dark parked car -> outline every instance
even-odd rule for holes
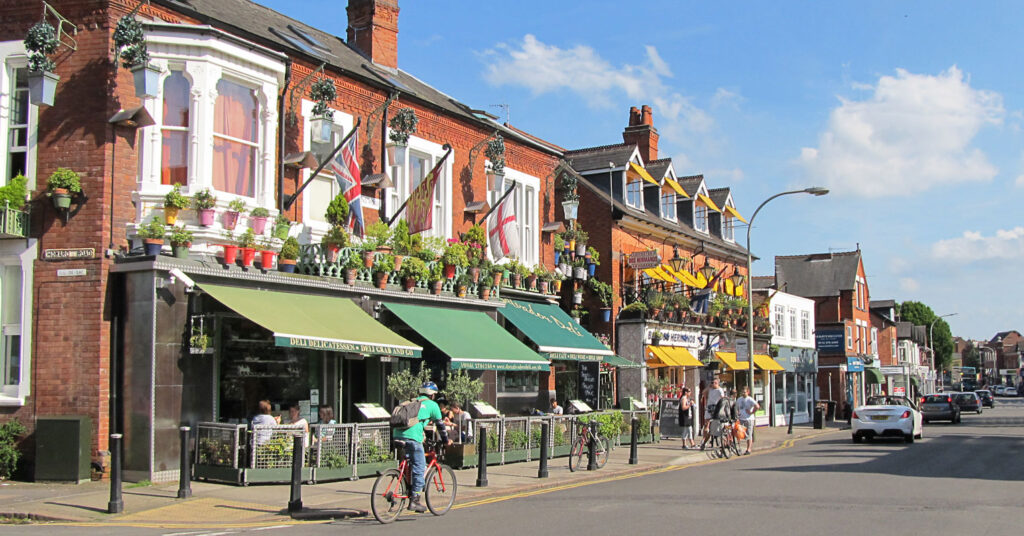
[[[937,394],[925,395],[921,400],[921,411],[924,423],[936,420],[947,420],[953,423],[959,423],[961,419],[961,411],[959,406],[954,400],[955,393],[943,393]]]
[[[992,394],[989,390],[976,390],[975,392],[978,396],[981,401],[982,405],[987,407],[994,408],[994,398]]]
[[[960,407],[961,412],[974,412],[978,414],[982,414],[982,403],[976,393],[972,392],[961,392],[959,393],[953,393],[954,402]]]

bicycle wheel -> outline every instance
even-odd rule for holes
[[[572,473],[580,469],[583,464],[583,459],[586,455],[585,441],[581,437],[575,441],[569,455],[569,468]]]
[[[371,510],[375,519],[385,525],[395,520],[405,508],[409,494],[408,486],[397,469],[388,469],[379,475],[373,485],[371,495]]]
[[[727,437],[724,432],[719,438],[719,445],[720,456],[725,459],[728,459],[730,456],[730,450]]]
[[[433,515],[440,516],[448,512],[454,503],[456,496],[457,486],[456,477],[452,469],[448,465],[440,464],[430,470],[426,476],[424,493],[426,506]]]
[[[611,443],[609,439],[604,437],[598,436],[597,445],[597,450],[595,453],[598,470],[604,467],[608,461],[609,457]]]
[[[733,436],[730,441],[730,445],[731,449],[736,456],[741,456],[740,446],[740,442]]]

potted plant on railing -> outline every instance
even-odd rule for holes
[[[287,240],[291,226],[291,221],[282,213],[275,219],[275,223],[272,235],[275,238],[282,240]]]
[[[551,280],[551,272],[543,265],[539,264],[533,269],[533,274],[536,278],[537,290],[544,295],[548,293],[549,284]]]
[[[493,280],[493,287],[500,287],[506,271],[506,267],[501,265],[493,264],[490,267],[490,273]]]
[[[592,293],[598,298],[602,305],[601,309],[603,322],[610,322],[611,318],[611,307],[614,295],[612,285],[594,279],[589,282]]]
[[[47,56],[56,52],[59,44],[55,28],[46,21],[40,21],[30,28],[24,41],[24,45],[28,56],[28,76],[29,96],[31,103],[40,106],[52,106],[55,99],[56,88],[60,78],[54,71],[57,64]]]
[[[239,247],[235,244],[233,244],[235,237],[233,231],[229,230],[223,230],[223,236],[226,242],[226,243],[222,244],[223,250],[223,261],[225,265],[230,265],[235,264]]]
[[[666,303],[666,298],[664,294],[660,292],[652,292],[654,291],[648,293],[645,301],[650,312],[652,318],[660,318],[660,315]]]
[[[341,192],[332,199],[328,205],[324,215],[325,219],[330,225],[339,227],[347,225],[350,213],[350,207],[346,199]]]
[[[172,247],[173,256],[177,258],[187,259],[189,255],[189,251],[193,238],[193,233],[187,230],[183,227],[174,227],[171,232],[169,239]]]
[[[589,238],[589,234],[577,225],[575,232],[575,252],[578,257],[584,257],[587,250],[586,246]]]
[[[48,179],[47,184],[49,194],[52,198],[55,207],[61,210],[66,210],[70,208],[71,198],[81,192],[80,178],[78,174],[71,169],[60,167],[53,172]]]
[[[387,156],[389,164],[400,166],[404,165],[404,156],[410,135],[417,131],[418,119],[413,109],[409,108],[401,108],[389,122],[389,132],[388,136],[391,143],[387,147]]]
[[[289,273],[294,273],[300,252],[300,245],[295,237],[288,237],[284,242],[281,249],[278,262],[278,267],[279,271]]]
[[[216,198],[209,189],[205,189],[193,195],[192,204],[193,208],[198,212],[200,225],[205,226],[213,225],[215,214]]]
[[[112,39],[120,57],[124,68],[130,70],[133,74],[136,95],[141,98],[157,96],[161,69],[151,64],[142,23],[132,15],[124,15],[116,24]]]
[[[670,305],[675,309],[680,322],[684,321],[686,313],[689,309],[689,299],[683,292],[678,292],[671,295],[669,299]]]
[[[446,246],[441,256],[441,263],[444,264],[445,276],[448,280],[454,278],[458,267],[466,267],[468,263],[467,250],[466,245],[456,241],[450,241]]]
[[[399,220],[390,231],[390,242],[392,247],[392,251],[395,256],[396,262],[396,270],[401,270],[404,261],[413,254],[413,246],[414,238],[408,234],[408,223],[404,220]],[[417,237],[416,242],[422,244],[422,239]]]
[[[257,237],[257,248],[259,251],[261,263],[261,268],[266,271],[271,269],[277,252],[273,250],[272,242],[270,238],[264,237]]]
[[[152,218],[150,222],[139,228],[137,235],[144,243],[145,256],[155,256],[159,255],[162,249],[166,232],[166,227],[161,217],[157,215]]]
[[[469,275],[464,273],[459,276],[455,284],[456,294],[458,297],[462,298],[466,297],[467,291],[472,282]]]
[[[473,401],[477,400],[483,391],[484,387],[482,380],[473,378],[464,370],[449,372],[445,380],[445,388],[443,392],[448,402],[460,405],[465,411]],[[472,461],[475,450],[475,444],[471,441],[463,442],[463,436],[468,440],[471,434],[467,433],[457,433],[455,437],[455,444],[448,446],[445,451],[446,463],[452,464],[457,467],[463,467]],[[458,432],[466,432],[464,429]]]
[[[400,271],[400,276],[403,282],[404,289],[408,292],[414,292],[417,282],[426,280],[429,272],[426,263],[421,259],[414,257],[410,257],[404,262]]]
[[[347,247],[348,243],[348,234],[344,227],[335,225],[331,227],[323,237],[321,243],[324,254],[325,260],[330,263],[336,262],[339,253],[341,249]]]
[[[246,210],[246,206],[244,201],[240,199],[235,199],[228,203],[228,207],[226,213],[225,211],[223,224],[224,228],[230,230],[234,230],[238,222],[240,214]]]
[[[242,252],[242,267],[247,268],[252,267],[255,257],[256,249],[256,236],[251,228],[246,228],[245,230],[239,238],[239,245]]]
[[[552,294],[560,294],[561,292],[562,283],[565,278],[564,274],[557,272],[551,272],[551,284]]]
[[[620,310],[619,317],[624,319],[627,318],[642,318],[648,312],[648,308],[646,304],[640,301],[636,301],[627,305]]]
[[[518,282],[519,283],[517,288],[525,288],[527,278],[532,275],[532,271],[529,267],[522,263],[517,263],[515,267],[515,275]]]
[[[165,195],[164,202],[164,214],[165,220],[168,225],[175,225],[180,211],[188,208],[190,204],[190,199],[181,193],[181,184],[175,184],[169,192]]]
[[[261,207],[257,207],[250,212],[249,221],[250,226],[256,235],[262,235],[264,232],[266,227],[266,223],[269,216],[269,211],[265,208]]]
[[[573,267],[573,277],[578,280],[583,281],[587,281],[588,275],[585,259],[581,256],[577,256],[571,263]]]
[[[577,218],[579,203],[579,196],[577,190],[577,179],[575,175],[564,171],[561,176],[560,186],[563,192],[563,199],[562,203],[564,219],[574,222]]]
[[[358,271],[365,266],[361,257],[361,256],[353,252],[347,258],[343,266],[343,272],[345,283],[350,286],[354,285],[357,278]]]
[[[525,266],[523,267],[527,269],[523,276],[523,280],[525,283],[525,287],[527,290],[534,291],[537,287],[538,275],[535,270]]]
[[[659,330],[653,330],[651,337],[651,345],[657,346],[663,338],[663,333]]]
[[[375,262],[373,269],[374,283],[377,288],[382,290],[386,289],[389,277],[394,268],[394,257],[390,254],[382,254]]]
[[[437,262],[430,268],[428,276],[428,281],[431,293],[438,296],[442,290],[443,283],[445,279],[443,267],[443,263]]]
[[[588,247],[585,257],[587,261],[587,268],[589,277],[594,277],[596,273],[596,269],[600,264],[599,258],[600,256],[599,252],[593,247]]]

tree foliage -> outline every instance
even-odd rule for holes
[[[387,382],[386,389],[389,395],[393,396],[397,401],[402,401],[410,399],[416,396],[420,387],[426,382],[430,380],[430,372],[428,368],[423,366],[417,374],[413,374],[410,370],[404,369],[390,374],[387,378]]]
[[[908,322],[928,328],[934,320],[934,326],[930,332],[934,343],[935,359],[936,366],[942,369],[950,368],[952,361],[952,355],[954,347],[951,330],[947,322],[943,319],[936,320],[937,316],[930,307],[920,302],[908,301],[899,304],[899,316],[900,320]]]
[[[974,367],[978,369],[982,368],[982,362],[979,350],[974,344],[973,342],[968,342],[966,347],[962,353],[962,365],[965,367]]]

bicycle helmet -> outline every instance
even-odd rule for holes
[[[418,393],[428,395],[433,395],[437,393],[439,389],[435,383],[431,381],[425,382],[420,388]]]

